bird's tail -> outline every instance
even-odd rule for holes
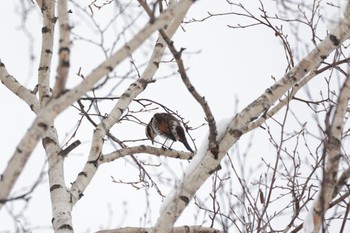
[[[191,152],[194,153],[194,152],[189,145],[187,141],[188,140],[184,140],[182,143],[185,145],[186,149],[187,149]]]

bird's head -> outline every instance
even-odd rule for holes
[[[151,121],[150,121],[146,128],[145,133],[147,137],[147,138],[151,140],[152,144],[154,144],[154,139],[156,136],[156,134],[151,126]]]

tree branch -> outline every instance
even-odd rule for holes
[[[173,191],[173,195],[167,198],[163,207],[161,214],[158,219],[153,232],[170,232],[172,226],[190,202],[196,192],[219,165],[220,161],[226,154],[229,149],[238,141],[240,137],[252,121],[265,112],[269,107],[286,93],[290,88],[313,70],[333,51],[343,43],[350,35],[350,17],[347,13],[344,18],[340,23],[338,27],[333,31],[313,50],[298,64],[275,84],[269,88],[255,101],[250,104],[231,121],[228,125],[225,133],[219,133],[219,152],[217,161],[209,150],[204,156],[197,154],[193,161],[193,166],[189,166],[185,172],[185,177],[180,185]],[[198,156],[198,161],[195,160]]]
[[[183,226],[181,227],[174,227],[171,232],[174,233],[224,233],[224,231],[221,231],[213,228],[197,226]],[[109,230],[104,230],[96,232],[97,233],[143,233],[152,232],[153,229],[151,228],[144,228],[132,227],[129,227],[125,228]]]
[[[71,43],[70,38],[70,28],[68,16],[68,11],[67,0],[58,1],[58,10],[59,32],[60,36],[59,41],[59,63],[57,68],[56,81],[55,85],[52,92],[52,97],[56,98],[64,92],[65,87],[68,76],[69,69],[70,63],[70,47]]]
[[[42,109],[46,105],[49,100],[51,96],[50,87],[50,80],[51,66],[53,50],[54,30],[54,26],[57,19],[56,19],[54,15],[55,9],[55,2],[48,0],[42,0],[41,10],[43,18],[42,37],[42,41],[41,54],[39,66],[38,71],[38,82],[39,100]]]
[[[157,68],[160,60],[164,52],[165,46],[158,40],[149,63],[146,69],[138,80],[130,85],[130,86],[122,95],[106,118],[103,119],[100,124],[98,124],[94,132],[88,160],[83,170],[77,178],[71,188],[71,194],[73,198],[73,206],[82,194],[82,193],[90,182],[98,168],[95,163],[91,163],[91,161],[95,161],[100,157],[103,144],[103,139],[109,130],[120,118],[125,110],[136,96],[137,97],[146,87],[153,77]],[[175,21],[173,21],[169,28],[169,33],[173,35],[193,2],[188,0],[183,0],[173,7],[162,13],[161,16],[167,12],[172,12],[177,9],[177,13],[172,14],[173,18],[176,15]],[[152,25],[158,21],[156,18]]]
[[[142,29],[125,45],[90,73],[83,81],[70,91],[67,92],[56,99],[52,99],[40,112],[18,145],[15,152],[10,160],[8,165],[2,175],[0,182],[0,199],[6,199],[8,196],[27,161],[41,136],[46,132],[53,121],[58,115],[75,101],[81,97],[85,92],[89,90],[102,78],[126,58],[157,30],[166,24],[177,14],[182,14],[192,3],[192,1],[182,0],[178,4],[164,12],[158,17],[155,20],[153,24],[148,24]],[[98,156],[99,154],[94,154],[94,149],[92,149],[90,154],[94,157]],[[79,199],[79,195],[75,196],[73,204]],[[135,87],[140,89],[140,86]]]
[[[6,68],[4,63],[0,60],[0,79],[2,84],[3,84],[11,91],[26,103],[30,107],[33,112],[37,114],[39,111],[40,105],[39,107],[39,102],[34,93],[19,83],[13,76],[9,74]]]
[[[133,154],[144,153],[150,154],[158,156],[162,156],[166,157],[179,159],[184,160],[191,160],[193,154],[189,152],[183,152],[172,150],[141,145],[142,146],[139,146],[123,148],[107,154],[101,155],[98,161],[99,164],[108,163],[106,162],[111,162],[122,157]]]
[[[342,156],[341,147],[342,134],[344,125],[344,119],[346,112],[348,104],[348,99],[350,95],[350,73],[348,76],[340,92],[338,102],[332,122],[326,130],[326,132],[329,132],[328,140],[325,146],[327,153],[327,160],[320,191],[313,210],[313,215],[314,227],[313,232],[318,232],[322,226],[323,221],[325,213],[327,210],[334,194],[334,189],[337,183],[337,176],[339,167],[339,163]],[[343,174],[347,175],[346,173]]]
[[[183,82],[188,90],[201,106],[206,116],[208,122],[210,134],[209,132],[209,148],[212,152],[213,156],[217,158],[218,150],[217,135],[217,131],[215,119],[208,104],[205,99],[205,97],[200,95],[190,81],[188,76],[184,65],[181,56],[184,49],[179,50],[181,51],[176,50],[173,42],[168,35],[163,29],[159,29],[160,34],[172,53],[175,60],[179,69],[178,71],[181,77]],[[138,0],[147,13],[151,19],[151,21],[154,16],[152,11],[146,3],[146,2],[142,0]]]
[[[274,106],[266,112],[265,112],[261,115],[255,120],[251,122],[244,132],[245,133],[251,131],[256,128],[259,127],[265,122],[277,113],[281,109],[288,104],[301,88],[305,86],[305,85],[319,73],[315,71],[317,68],[316,66],[316,68],[301,80],[300,82],[296,83],[292,89],[290,94],[282,99]]]
[[[337,181],[335,186],[334,189],[332,197],[333,198],[337,196],[343,187],[345,185],[346,185],[349,179],[350,175],[350,167],[349,167],[344,171],[343,172]]]

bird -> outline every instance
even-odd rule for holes
[[[166,139],[170,139],[174,141],[179,141],[183,143],[187,150],[188,150],[192,153],[194,152],[190,146],[189,145],[185,136],[185,132],[178,119],[171,114],[169,113],[156,113],[151,119],[146,128],[146,134],[147,138],[151,140],[153,145],[154,141],[154,138],[159,135],[160,136]]]

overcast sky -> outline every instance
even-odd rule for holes
[[[176,48],[186,47],[184,58],[189,77],[200,94],[205,97],[217,120],[233,117],[235,112],[240,110],[259,96],[274,82],[271,76],[277,79],[283,76],[287,66],[283,49],[273,31],[261,26],[247,29],[231,29],[227,27],[244,21],[236,16],[224,16],[213,18],[201,23],[183,24],[184,31],[179,30],[174,39]],[[88,232],[107,227],[128,226],[150,226],[148,221],[155,222],[162,199],[153,187],[136,190],[129,185],[113,183],[111,177],[126,181],[137,180],[138,173],[129,159],[121,159],[100,167],[91,184],[84,193],[84,197],[78,202],[73,211],[73,224],[76,232]],[[0,26],[2,33],[0,40],[0,59],[6,66],[9,73],[28,88],[33,89],[37,81],[37,66],[39,57],[41,32],[40,18],[30,13],[30,32],[33,37],[36,60],[32,63],[28,62],[28,41],[20,29],[21,21],[15,13],[19,5],[11,1],[3,1],[0,10]],[[157,82],[149,85],[139,97],[155,100],[178,112],[194,127],[204,123],[203,113],[199,105],[191,97],[177,74],[167,79],[161,79],[162,75],[176,71],[176,67],[162,64],[162,68],[156,75]],[[26,105],[0,84],[0,98],[2,130],[0,134],[0,171],[4,170],[18,143],[32,122],[35,116]],[[48,232],[51,226],[51,207],[47,181],[37,187],[25,212],[28,225],[34,227],[32,232]],[[144,156],[144,160],[157,164],[163,163],[161,167],[149,168],[152,175],[174,178],[163,180],[161,187],[165,194],[170,191],[176,179],[180,179],[188,162],[172,159]],[[85,162],[92,135],[87,126],[87,131],[81,130],[76,138],[82,140],[82,144],[77,151],[67,158],[65,163],[67,185],[74,180]],[[83,45],[79,45],[77,49],[73,47],[71,65],[69,87],[73,86],[80,80],[74,75],[81,66],[86,73],[100,63],[99,59],[93,51],[84,49]],[[46,160],[40,142],[29,161],[14,190],[14,194],[20,194],[24,187],[32,185],[33,177],[37,177]],[[194,3],[186,19],[206,17],[208,11],[212,13],[228,12],[233,9],[224,1],[202,0]],[[56,122],[61,142],[72,132],[78,118],[74,109],[70,109],[57,118]],[[274,153],[274,148],[265,141],[254,140],[254,145],[249,152],[253,167],[257,166],[263,156],[266,161],[273,160],[269,155]],[[6,208],[0,211],[0,232],[12,229],[13,223]],[[144,139],[144,128],[137,125],[125,134],[128,139]],[[206,127],[191,132],[198,148],[206,135]],[[194,224],[187,219],[194,219],[192,210],[187,210],[176,224]],[[118,96],[134,80],[125,80],[113,95]],[[113,6],[106,6],[100,11],[95,11],[96,17],[103,17]],[[18,212],[25,204],[18,200],[14,209]],[[210,181],[200,191],[200,193],[210,192]],[[134,57],[135,61],[141,63],[147,60],[147,57]],[[266,8],[274,7],[275,1],[266,1]],[[182,143],[175,143],[174,148],[184,150]],[[257,129],[255,139],[265,133]],[[252,10],[259,5],[246,3]],[[146,208],[150,217],[142,218]],[[111,152],[114,148],[110,146],[103,152]],[[146,121],[152,116],[145,114],[143,119]],[[241,141],[249,141],[249,136],[245,136]],[[112,132],[119,133],[116,125]],[[52,73],[56,71],[56,65],[52,66]],[[197,224],[201,224],[203,219],[199,218]],[[106,105],[106,114],[111,105]],[[155,41],[149,41],[151,45]],[[146,197],[151,197],[149,201]]]

